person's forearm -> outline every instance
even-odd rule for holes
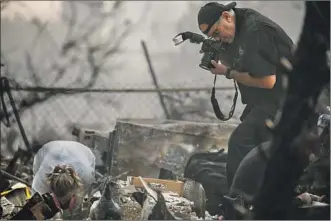
[[[232,70],[230,76],[232,78],[238,82],[247,86],[254,87],[259,87],[259,79],[253,77],[247,72],[241,72],[234,70]]]
[[[259,78],[251,76],[248,72],[240,72],[236,70],[232,70],[230,76],[232,78],[238,82],[245,85],[250,87],[265,88],[269,88],[269,89],[273,88],[273,84],[267,84],[265,78]]]

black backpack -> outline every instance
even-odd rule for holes
[[[206,209],[211,215],[220,214],[221,210],[220,204],[223,204],[223,196],[228,193],[228,189],[226,175],[226,167],[227,153],[224,152],[224,149],[219,150],[221,151],[210,153],[212,152],[198,152],[193,154],[189,159],[186,165],[184,172],[184,177],[195,181],[201,183],[205,191],[207,200],[206,203]]]

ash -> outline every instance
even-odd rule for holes
[[[196,213],[192,211],[193,203],[185,198],[181,197],[176,193],[172,192],[164,192],[163,194],[166,201],[166,204],[170,212],[171,212],[177,217],[179,217],[188,220],[197,220],[198,218],[196,215]]]
[[[128,184],[128,182],[120,180],[119,180],[117,181],[116,182],[116,189],[118,189],[116,196],[114,196],[114,201],[119,204],[121,209],[122,215],[122,219],[125,220],[137,220],[139,219],[141,214],[142,208],[138,202],[132,197],[132,193],[136,192],[138,190],[132,185]]]
[[[168,187],[164,184],[156,183],[149,183],[152,188],[155,189],[162,191],[166,190],[167,188]]]

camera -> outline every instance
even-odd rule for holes
[[[200,53],[204,53],[201,59],[201,63],[199,65],[202,69],[208,70],[215,67],[211,64],[211,60],[215,60],[216,61],[220,60],[221,52],[226,50],[223,46],[221,42],[211,39],[207,38],[207,39],[202,36],[202,35],[191,32],[182,32],[184,33],[180,33],[173,38],[173,42],[174,42],[176,46],[180,44],[186,40],[189,39],[191,43],[195,43],[198,44],[202,43],[202,47],[201,48]]]
[[[229,62],[230,57],[225,55],[229,54],[227,52],[228,47],[226,44],[222,44],[222,42],[214,40],[210,38],[205,39],[202,35],[191,32],[184,32],[180,33],[173,38],[173,41],[176,46],[188,39],[190,39],[190,42],[198,44],[203,43],[200,51],[203,55],[201,59],[200,67],[206,70],[209,70],[215,67],[211,63],[211,59],[217,62],[222,61]],[[233,115],[235,110],[238,93],[236,82],[234,80],[235,94],[233,100],[233,104],[227,118],[221,111],[217,100],[215,97],[215,91],[216,75],[215,73],[214,81],[214,85],[212,89],[211,96],[211,101],[213,108],[215,114],[217,118],[223,121],[230,120]]]

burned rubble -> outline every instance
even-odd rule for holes
[[[114,219],[114,217],[107,217],[107,212],[111,206],[109,205],[117,205],[119,210],[120,219],[125,220],[143,220],[150,219],[161,211],[155,211],[155,207],[158,203],[162,202],[173,219],[199,220],[203,219],[201,216],[199,218],[194,210],[196,210],[196,206],[193,201],[189,200],[175,192],[169,191],[167,185],[167,184],[162,183],[163,180],[154,179],[155,181],[141,186],[136,186],[128,180],[116,180],[111,182],[109,196],[102,200],[104,196],[101,195],[101,189],[97,189],[94,195],[95,199],[90,203],[85,203],[81,208],[80,216],[75,216],[75,218],[82,219]],[[2,215],[2,219],[11,219],[19,210],[17,206],[24,207],[24,202],[15,205],[11,202],[17,202],[16,196],[9,195],[1,197],[1,205],[3,209]],[[182,186],[183,189],[181,195],[186,194],[192,194],[192,190],[189,188],[194,187],[192,181]],[[214,218],[208,212],[203,210],[204,211],[203,218],[209,220]],[[17,193],[24,197],[24,192],[18,193],[18,190]],[[139,199],[139,195],[143,195],[145,197]],[[11,184],[16,183],[18,181],[12,181]],[[173,181],[174,185],[179,182]],[[10,202],[7,198],[8,196],[11,201]],[[29,164],[24,167],[29,167]],[[160,184],[156,181],[161,181]],[[30,176],[27,180],[31,179]]]

